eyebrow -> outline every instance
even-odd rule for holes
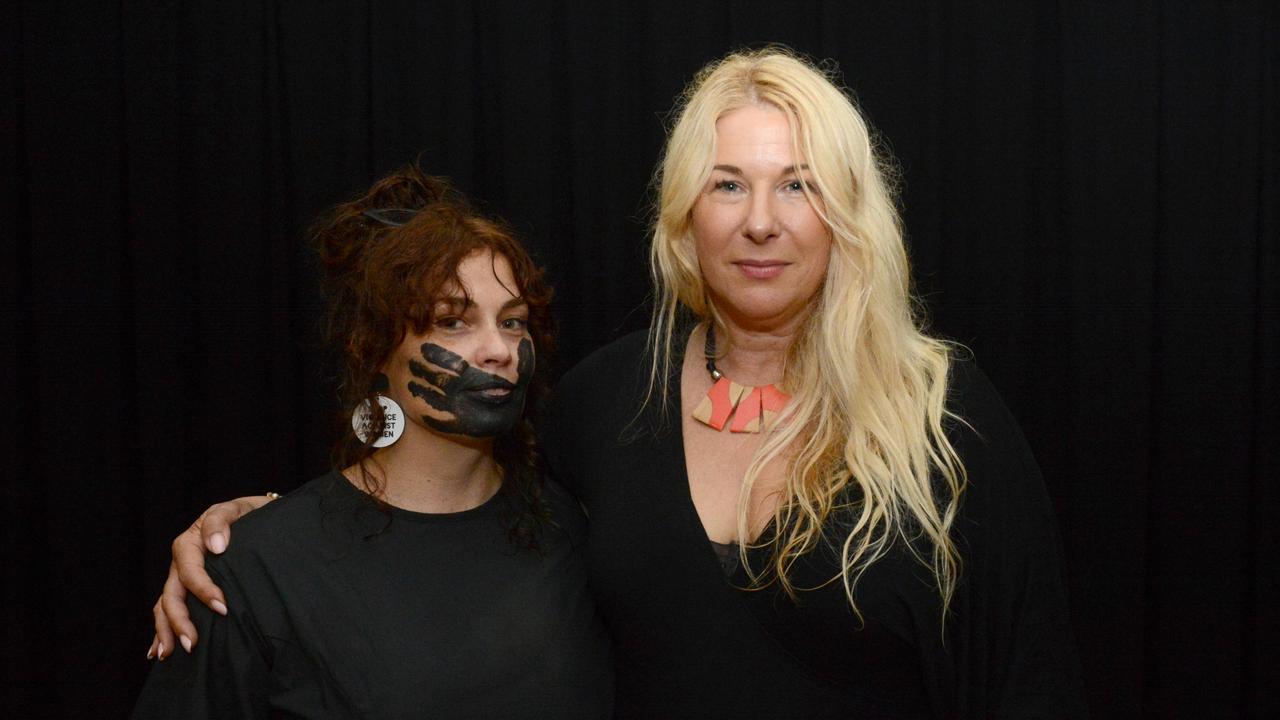
[[[717,170],[731,174],[742,175],[744,174],[740,167],[731,165],[720,164],[713,166],[713,170]],[[809,169],[809,165],[806,162],[798,165],[790,165],[783,169],[782,175],[794,174],[800,171]]]
[[[473,300],[456,294],[455,296],[443,297],[436,300],[436,303],[446,305],[453,309],[459,308],[465,310],[476,306]],[[503,303],[500,310],[506,310],[515,307],[528,304],[526,299],[522,296],[515,296]]]

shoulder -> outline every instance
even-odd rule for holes
[[[232,541],[223,554],[209,558],[211,570],[238,575],[253,570],[269,571],[275,563],[286,563],[323,552],[332,545],[331,536],[335,525],[327,520],[347,498],[358,498],[358,491],[352,487],[336,472],[330,472],[311,481],[283,497],[246,515],[232,526]]]
[[[545,483],[542,496],[547,505],[556,524],[570,540],[572,544],[578,545],[585,541],[586,529],[586,516],[581,506],[575,497],[562,485],[554,480],[548,479]]]
[[[1008,459],[1029,459],[1030,455],[1018,425],[989,378],[971,359],[952,360],[948,376],[946,406],[949,416],[946,420],[947,434],[964,460],[967,455],[980,455],[993,449],[1014,450],[1016,455],[1025,450],[1027,458],[1012,457]]]
[[[985,527],[985,534],[1002,534],[1010,541],[1039,533],[1038,528],[1053,525],[1054,516],[1042,475],[1029,446],[1016,420],[989,379],[972,360],[953,361],[948,389],[948,410],[952,415],[947,424],[948,435],[964,467],[966,482],[962,503],[962,515],[971,532],[978,532],[977,526]]]
[[[594,436],[627,420],[634,416],[647,386],[647,331],[639,331],[627,335],[600,348],[572,367],[561,379],[553,390],[542,424],[544,439],[554,444],[561,435]]]
[[[647,330],[626,335],[597,350],[571,368],[555,387],[539,424],[539,436],[555,477],[583,501],[584,461],[613,453],[621,436],[636,418],[641,408],[647,386]]]
[[[318,516],[322,514],[326,501],[343,489],[336,484],[345,481],[337,472],[331,472],[314,479],[286,495],[246,515],[234,525],[234,531],[248,539],[298,531],[310,528]]]
[[[953,359],[949,369],[947,396],[947,406],[949,411],[961,418],[984,425],[998,424],[1003,425],[1014,424],[1014,420],[989,378],[971,358]]]
[[[597,388],[615,386],[620,382],[632,383],[643,378],[648,355],[648,331],[642,330],[626,335],[598,349],[579,362],[566,373],[557,385],[555,395],[559,397],[576,398]]]

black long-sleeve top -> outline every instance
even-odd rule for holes
[[[586,588],[582,542],[585,530],[581,509],[554,484],[544,494],[558,527],[543,531],[544,554],[512,546],[502,521],[505,497],[502,493],[478,507],[461,513],[427,514],[377,506],[335,471],[246,516],[235,525],[234,541],[223,555],[206,558],[209,573],[226,594],[229,616],[216,615],[194,598],[188,604],[201,639],[190,656],[180,650],[153,668],[134,712],[134,718],[548,718],[608,718],[611,698],[609,646]]]
[[[816,587],[793,601],[775,587],[748,593],[743,569],[726,577],[692,504],[684,462],[678,372],[671,382],[668,417],[660,417],[658,397],[637,417],[647,379],[643,332],[603,347],[568,373],[559,386],[543,433],[556,475],[588,509],[588,578],[615,645],[618,718],[1078,718],[1086,715],[1061,575],[1060,542],[1042,478],[1016,424],[985,377],[969,362],[954,364],[949,406],[973,427],[954,424],[948,430],[968,473],[968,484],[954,532],[963,561],[962,574],[944,631],[939,595],[931,572],[910,556],[900,542],[865,573],[855,589],[863,623],[852,613],[841,582],[826,582],[839,572],[836,552],[816,550],[798,562],[792,580],[796,587]],[[751,560],[760,568],[766,557],[758,552]],[[838,542],[839,522],[827,528]]]

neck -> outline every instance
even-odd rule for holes
[[[756,386],[781,383],[788,352],[800,328],[801,318],[797,316],[783,323],[767,325],[746,325],[734,322],[733,318],[724,318],[724,325],[716,331],[717,358],[716,363],[719,370],[739,384]]]
[[[393,445],[375,452],[368,470],[383,481],[381,499],[393,506],[417,512],[432,513],[460,512],[477,507],[492,497],[501,485],[501,473],[492,454],[492,440],[438,435],[414,423],[409,423],[403,436]],[[359,468],[345,469],[344,474],[361,488]]]

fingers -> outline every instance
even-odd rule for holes
[[[159,650],[162,660],[164,654],[171,653],[173,649],[180,646],[189,653],[199,637],[194,625],[191,621],[186,602],[186,591],[180,582],[175,568],[171,565],[170,572],[156,607],[156,633],[163,650]]]
[[[162,606],[162,601],[158,599],[153,606],[153,624],[155,632],[151,647],[148,652],[148,659],[154,657],[159,660],[164,660],[172,651],[176,644],[174,636]]]
[[[153,606],[153,626],[155,632],[152,643],[147,655],[148,659],[154,658],[162,661],[169,655],[176,646],[173,634],[163,611],[159,598]]]
[[[265,495],[238,498],[231,501],[216,504],[208,508],[193,527],[198,527],[205,547],[214,554],[222,554],[230,541],[230,526],[242,516],[273,500]]]
[[[211,580],[204,567],[204,549],[197,526],[192,526],[175,540],[172,545],[173,559],[170,572],[162,597],[165,613],[169,616],[170,624],[174,624],[175,615],[179,616],[190,626],[184,597],[188,590],[214,611],[225,616],[228,611],[222,590]],[[175,630],[181,629],[175,625]]]
[[[410,394],[423,400],[434,410],[447,413],[450,406],[450,402],[445,393],[437,389],[411,381],[407,385]]]
[[[181,647],[189,653],[198,640],[198,634],[191,620],[186,601],[188,591],[217,613],[226,616],[227,607],[224,595],[204,569],[204,552],[206,547],[215,554],[224,552],[230,540],[230,525],[243,515],[271,501],[267,496],[253,496],[215,505],[206,510],[197,521],[174,540],[171,547],[173,558],[161,596],[153,608],[155,635],[147,655],[162,660],[173,652],[174,648]]]
[[[204,548],[216,553],[224,552],[230,540],[230,525],[243,515],[273,500],[265,496],[241,498],[212,506],[191,526],[174,540],[171,547],[173,558],[160,598],[153,607],[153,619],[155,634],[146,657],[163,660],[179,646],[190,652],[198,640],[198,635],[187,608],[186,597],[188,590],[214,611],[225,616],[227,612],[225,597],[206,572],[204,566]]]
[[[469,366],[463,357],[439,345],[432,343],[424,343],[420,348],[423,358],[433,365],[446,369],[457,375],[463,374]],[[413,371],[412,362],[411,360],[411,371]]]
[[[430,367],[410,358],[409,367],[412,374],[436,389],[447,387],[449,383],[459,378],[460,374],[447,367],[433,363]],[[441,368],[439,370],[433,369],[437,367]]]

